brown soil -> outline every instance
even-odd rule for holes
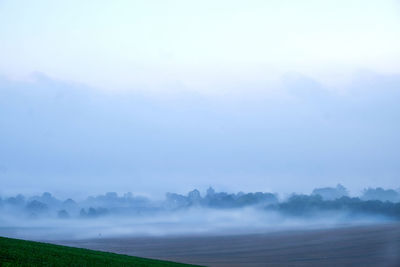
[[[400,266],[400,224],[383,224],[381,225],[352,227],[320,230],[294,231],[259,234],[212,236],[149,237],[106,238],[74,241],[59,241],[55,243],[73,246],[151,258],[211,266],[343,266]]]

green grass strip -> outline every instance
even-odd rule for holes
[[[151,267],[156,266],[194,266],[185,264],[137,257],[118,254],[71,247],[50,244],[9,238],[0,237],[0,267],[7,266],[138,266],[142,267],[147,266]]]

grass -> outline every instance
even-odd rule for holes
[[[56,245],[45,243],[0,237],[0,267],[7,266],[138,266],[142,267],[147,266],[151,267],[156,266],[194,266],[178,263],[149,259],[112,253],[96,251],[92,250]]]

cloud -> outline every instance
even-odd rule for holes
[[[359,74],[340,90],[333,90],[304,75],[291,73],[285,76],[273,90],[258,85],[257,90],[252,90],[252,85],[241,84],[235,92],[222,95],[202,95],[192,91],[172,90],[164,94],[153,95],[137,91],[112,93],[96,90],[83,85],[54,80],[41,73],[29,81],[12,81],[4,78],[0,80],[0,159],[1,165],[0,178],[7,190],[28,189],[42,191],[53,191],[58,187],[68,190],[86,190],[103,191],[105,187],[115,191],[125,190],[127,186],[131,191],[177,191],[197,187],[207,187],[211,184],[224,188],[252,190],[263,189],[277,191],[309,190],[311,186],[342,183],[347,184],[352,191],[367,186],[395,186],[399,171],[398,162],[400,148],[397,139],[400,130],[398,125],[400,109],[396,102],[399,97],[400,76],[387,76],[370,73]]]

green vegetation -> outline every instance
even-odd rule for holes
[[[172,266],[189,266],[189,265],[171,262],[156,260],[142,258],[117,254],[70,247],[30,241],[0,237],[0,266],[144,266]]]

